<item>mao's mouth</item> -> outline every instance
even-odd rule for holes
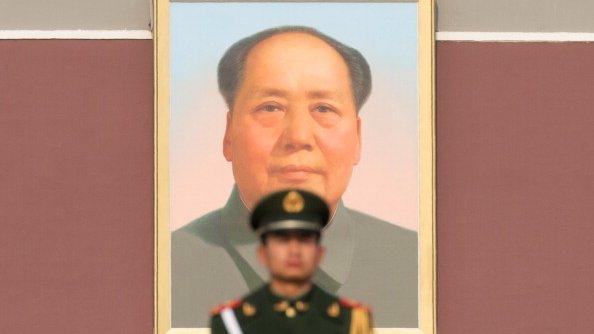
[[[303,165],[285,165],[271,168],[271,174],[279,177],[280,179],[291,182],[299,182],[308,180],[311,176],[317,174],[321,174],[321,171],[315,168],[309,166]]]

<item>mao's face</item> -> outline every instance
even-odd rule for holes
[[[348,185],[354,165],[358,163],[360,155],[360,121],[357,114],[347,65],[338,53],[322,40],[304,33],[283,33],[269,38],[257,44],[250,52],[246,60],[242,81],[235,98],[235,103],[227,118],[227,127],[224,142],[224,154],[227,160],[232,162],[234,176],[243,199],[251,209],[261,197],[271,192],[288,188],[297,188],[311,191],[323,197],[333,210]]]
[[[294,233],[278,234],[270,233],[266,238],[266,243],[260,246],[258,252],[259,259],[262,264],[268,268],[272,277],[278,280],[285,281],[300,282],[309,281],[313,276],[321,261],[324,251],[323,247],[319,244],[315,235],[311,234],[306,235],[298,233]]]

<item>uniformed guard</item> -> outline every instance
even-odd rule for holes
[[[300,190],[286,190],[269,195],[256,206],[250,218],[251,227],[260,237],[261,242],[257,250],[259,260],[270,271],[270,282],[243,298],[224,303],[211,311],[211,334],[227,333],[232,334],[305,333],[309,334],[331,333],[367,334],[372,332],[371,311],[359,302],[339,298],[326,292],[311,282],[325,250],[320,242],[322,232],[329,220],[329,209],[325,202],[314,194]]]

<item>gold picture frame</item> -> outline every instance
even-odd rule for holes
[[[432,334],[436,333],[436,264],[435,219],[435,87],[434,33],[435,29],[434,13],[435,7],[434,0],[418,0],[418,49],[419,139],[418,143],[419,165],[419,231],[418,235],[419,301],[419,328],[393,329],[377,328],[376,333],[405,333]],[[185,333],[189,334],[208,333],[209,329],[172,329],[170,325],[171,321],[170,258],[170,226],[169,159],[169,91],[170,87],[169,54],[170,41],[169,36],[170,21],[169,0],[154,0],[153,8],[154,18],[154,145],[154,228],[154,333],[159,334],[171,333],[180,334]]]

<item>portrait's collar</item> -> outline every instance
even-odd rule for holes
[[[342,285],[346,282],[350,272],[354,246],[354,238],[352,226],[353,222],[347,208],[345,208],[341,199],[330,222],[324,230],[322,238],[322,243],[326,249],[324,258],[320,268],[338,283]],[[323,286],[323,282],[318,282]]]
[[[249,227],[249,217],[250,213],[240,196],[238,186],[234,185],[232,192],[221,214],[221,225],[223,236],[228,244],[233,245],[249,244],[252,245],[258,240],[257,236],[253,230]]]

